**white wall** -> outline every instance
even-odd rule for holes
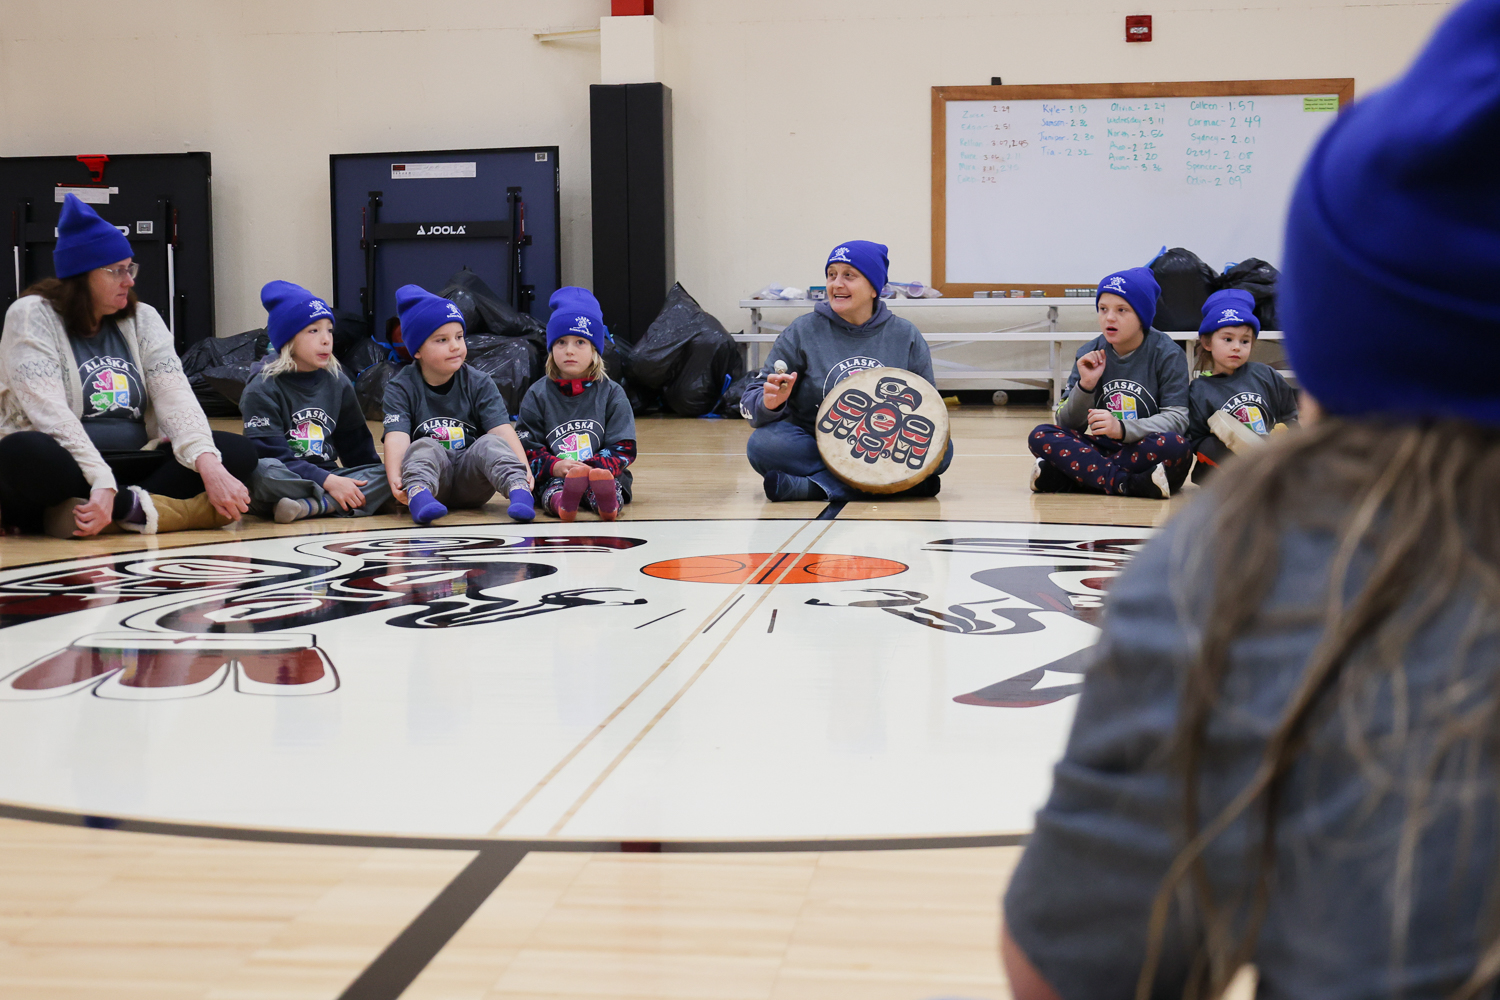
[[[665,42],[664,81],[673,89],[677,276],[731,330],[745,324],[735,301],[767,282],[815,283],[828,248],[847,238],[869,238],[890,244],[893,278],[927,280],[930,267],[930,87],[957,84],[1111,82],[1353,76],[1361,94],[1401,71],[1450,3],[1196,0],[1190,9],[1099,0],[869,0],[854,4],[788,0],[655,0]],[[587,85],[599,82],[598,41],[540,44],[533,32],[598,24],[607,0],[131,0],[0,0],[0,155],[207,150],[213,154],[218,323],[222,335],[262,324],[258,287],[275,276],[329,289],[328,153],[547,144],[561,146],[564,282],[590,281]],[[1155,15],[1155,41],[1125,45],[1122,18],[1135,12]]]

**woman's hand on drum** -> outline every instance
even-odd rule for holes
[[[798,377],[798,373],[793,372],[784,374],[771,374],[767,377],[763,392],[763,405],[768,410],[776,410],[781,408],[790,396],[794,385]]]
[[[100,488],[91,491],[88,501],[75,507],[73,513],[77,527],[73,534],[77,537],[89,537],[97,534],[110,524],[113,518],[113,505],[116,491],[112,489]]]
[[[1087,433],[1092,436],[1110,438],[1116,440],[1123,440],[1123,426],[1120,420],[1108,410],[1100,409],[1089,409],[1088,414]]]
[[[243,513],[248,511],[250,498],[248,488],[225,469],[217,455],[205,453],[197,459],[196,467],[205,485],[205,491],[213,508],[230,521],[237,521]]]

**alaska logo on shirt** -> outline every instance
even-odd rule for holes
[[[1229,399],[1221,408],[1258,435],[1265,435],[1269,433],[1266,417],[1269,408],[1261,395],[1254,392],[1242,392]]]
[[[1153,415],[1156,411],[1154,400],[1141,384],[1125,379],[1115,379],[1107,382],[1099,387],[1097,398],[1102,401],[1102,407],[1121,421],[1144,418]]]
[[[292,416],[292,426],[287,435],[289,447],[297,457],[327,457],[328,452],[327,448],[335,422],[323,409],[315,407],[310,407],[295,412]]]
[[[131,409],[130,380],[124,371],[109,367],[102,367],[91,373],[89,386],[90,390],[89,403],[95,414],[104,414],[117,409]],[[107,364],[116,359],[104,359]]]
[[[845,378],[857,371],[885,367],[884,363],[876,359],[865,356],[857,356],[844,359],[831,368],[825,381],[824,390],[825,394]]]
[[[597,421],[590,419],[565,420],[548,433],[549,448],[556,457],[582,462],[596,456],[603,439],[602,427]]]
[[[464,424],[455,418],[445,417],[434,417],[422,422],[416,429],[415,438],[429,437],[437,441],[447,450],[456,451],[464,449],[469,442],[469,435]]]

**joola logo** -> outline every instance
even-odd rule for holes
[[[846,246],[841,246],[835,250],[833,254],[830,258],[830,262],[841,262],[852,263],[849,254],[849,248]]]
[[[430,225],[426,226],[419,224],[416,235],[420,236],[427,235],[466,235],[466,225]]]
[[[1125,286],[1123,278],[1116,276],[1111,278],[1104,286],[1104,290],[1119,292],[1124,291]]]
[[[587,338],[590,334],[590,319],[586,316],[581,315],[576,317],[574,325],[570,328],[570,332],[579,334]]]
[[[1224,310],[1221,315],[1221,321],[1231,321],[1243,322],[1236,309],[1229,308]]]

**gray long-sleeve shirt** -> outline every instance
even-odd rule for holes
[[[827,303],[820,302],[812,312],[798,317],[781,333],[768,353],[764,367],[752,377],[741,399],[741,413],[755,428],[786,417],[811,432],[825,395],[843,378],[858,370],[890,366],[910,371],[935,384],[931,355],[924,337],[911,322],[894,315],[883,301],[877,300],[877,309],[868,322],[858,327],[841,320]],[[777,410],[767,410],[763,403],[765,380],[777,360],[785,361],[788,371],[799,375],[787,402]]]
[[[1154,328],[1147,331],[1140,347],[1124,356],[1118,355],[1102,335],[1080,348],[1057,410],[1058,426],[1081,430],[1086,427],[1088,409],[1105,408],[1122,422],[1124,443],[1133,443],[1153,434],[1166,433],[1186,434],[1189,420],[1189,369],[1185,353],[1177,343]],[[1106,358],[1105,369],[1092,392],[1081,389],[1077,359],[1094,350],[1103,350]]]

